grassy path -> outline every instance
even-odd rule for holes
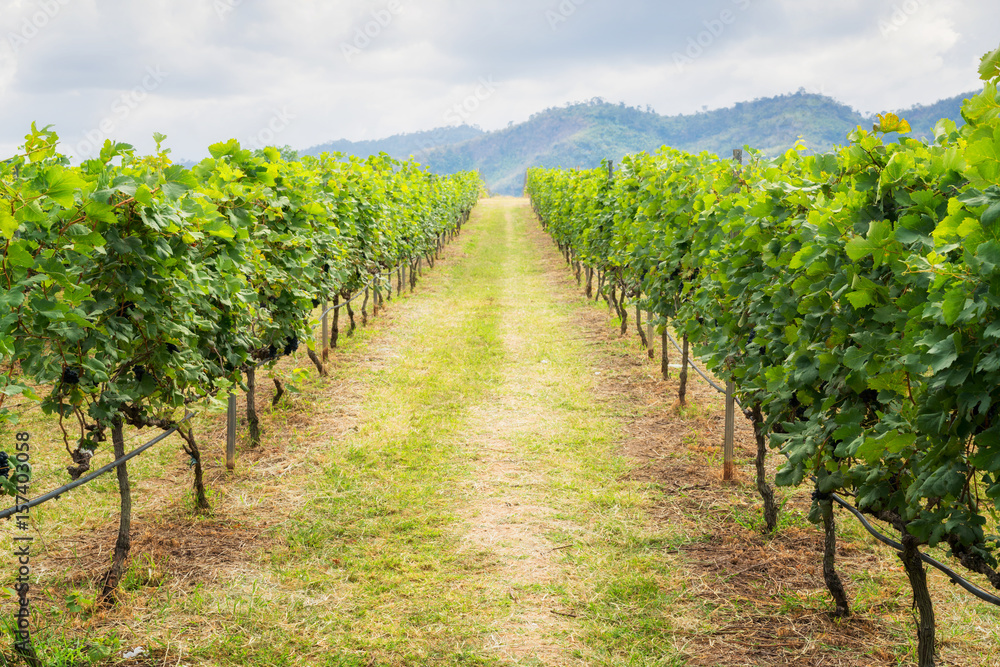
[[[904,577],[894,558],[851,523],[841,523],[839,564],[858,614],[849,621],[832,621],[819,565],[820,535],[806,520],[808,488],[789,498],[778,535],[762,537],[759,502],[749,474],[753,450],[747,423],[738,431],[739,484],[720,482],[721,400],[698,380],[690,386],[688,407],[676,405],[676,383],[658,378],[659,364],[644,358],[633,339],[619,340],[604,312],[583,300],[522,199],[488,199],[414,296],[397,297],[385,313],[334,351],[326,380],[311,374],[304,356],[286,359],[280,372],[300,389],[274,411],[263,394],[264,444],[258,451],[242,446],[237,473],[227,473],[218,448],[224,426],[220,415],[203,415],[197,427],[206,446],[213,514],[196,518],[181,491],[191,483],[186,461],[166,446],[136,461],[132,471],[137,493],[132,562],[116,609],[105,612],[86,600],[92,583],[105,569],[118,509],[110,480],[80,491],[76,501],[38,512],[41,640],[53,665],[79,664],[88,651],[121,656],[124,648],[146,646],[147,657],[98,664],[377,667],[432,665],[817,665],[847,667],[906,664],[914,645]],[[999,664],[995,647],[1000,613],[970,601],[932,574],[945,665]],[[68,609],[67,596],[76,593],[82,612]]]
[[[282,524],[283,544],[271,552],[274,596],[257,590],[267,611],[252,624],[237,626],[208,653],[232,655],[238,664],[292,664],[302,661],[334,665],[499,664],[552,665],[625,662],[636,641],[652,654],[669,623],[654,560],[649,556],[642,500],[633,483],[620,481],[627,468],[613,453],[615,421],[595,407],[588,344],[572,326],[574,306],[553,292],[534,244],[524,242],[530,220],[522,201],[487,200],[458,246],[465,255],[429,280],[424,293],[397,308],[392,325],[367,344],[367,369],[359,378],[362,403],[356,431],[321,451],[322,474],[307,478],[303,506]],[[620,623],[634,606],[643,606],[640,628]]]

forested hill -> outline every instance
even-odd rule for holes
[[[343,139],[315,146],[302,151],[302,154],[317,156],[324,152],[338,152],[365,157],[383,152],[404,160],[412,155],[417,155],[439,146],[457,144],[484,135],[485,131],[466,125],[456,127],[444,127],[433,130],[406,134],[398,134],[384,139],[354,142]]]
[[[664,144],[692,152],[708,151],[727,156],[733,148],[749,145],[772,155],[789,148],[800,138],[810,150],[820,151],[845,142],[846,134],[856,126],[870,127],[873,119],[821,94],[798,93],[740,103],[730,107],[688,115],[668,116],[599,100],[546,110],[532,116],[528,121],[488,134],[466,126],[392,137],[383,141],[354,143],[342,141],[303,151],[312,155],[327,149],[366,156],[383,150],[397,158],[413,156],[440,174],[479,168],[494,193],[520,195],[525,171],[530,166],[593,167],[603,158],[619,159],[630,152],[654,151]],[[895,110],[912,124],[912,136],[931,138],[933,126],[941,118],[951,118],[959,122],[961,103],[970,93],[925,106]]]

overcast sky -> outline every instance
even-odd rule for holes
[[[14,153],[32,121],[55,126],[67,155],[90,155],[107,136],[151,151],[153,131],[165,133],[176,158],[201,159],[208,144],[234,137],[247,144],[276,144],[304,148],[335,139],[370,139],[464,122],[495,130],[546,108],[598,97],[675,115],[803,89],[825,94],[866,113],[901,108],[978,89],[977,58],[1000,45],[1000,2],[985,0],[463,0],[0,0],[0,157]]]

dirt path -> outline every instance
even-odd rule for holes
[[[476,429],[468,445],[479,460],[475,477],[468,482],[469,500],[466,541],[489,552],[501,563],[491,584],[511,599],[509,613],[496,622],[490,636],[490,648],[517,665],[534,660],[545,665],[584,664],[570,657],[584,648],[573,636],[578,630],[570,612],[562,611],[546,591],[567,576],[559,562],[561,550],[573,547],[572,543],[560,544],[549,537],[556,534],[575,535],[581,530],[574,522],[558,519],[544,467],[557,461],[540,461],[525,449],[524,442],[559,439],[558,424],[553,423],[552,413],[535,398],[546,389],[548,359],[538,359],[537,338],[550,339],[560,337],[559,326],[543,303],[552,295],[546,276],[535,271],[512,251],[498,268],[500,293],[495,303],[501,313],[501,338],[505,355],[501,372],[502,384],[491,399],[473,408],[471,417]],[[483,208],[503,216],[502,232],[508,245],[523,243],[524,203],[504,199],[488,201]]]

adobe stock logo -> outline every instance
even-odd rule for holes
[[[252,150],[262,149],[269,146],[274,146],[276,138],[289,127],[296,118],[285,106],[279,110],[274,110],[273,114],[265,126],[260,129],[256,134],[248,139],[244,144]]]
[[[399,0],[390,0],[383,9],[371,11],[371,19],[355,28],[351,42],[341,42],[340,48],[345,60],[350,63],[376,40],[393,23],[394,19],[404,11],[403,3]]]
[[[686,66],[692,64],[704,54],[726,31],[728,27],[736,23],[739,14],[731,10],[723,9],[716,18],[703,21],[704,30],[700,31],[697,35],[688,38],[686,47],[683,52],[673,52],[673,62],[678,72],[683,72]],[[751,0],[732,0],[732,4],[740,11],[746,11],[751,5]]]
[[[48,25],[59,13],[63,7],[69,4],[70,0],[43,0],[37,4],[38,10],[23,19],[18,29],[8,33],[7,42],[15,55],[22,49]]]
[[[576,12],[580,6],[584,4],[587,0],[562,0],[554,10],[550,9],[545,12],[545,16],[553,32],[557,31],[560,26],[568,21]]]
[[[76,154],[81,157],[92,155],[98,151],[104,143],[132,113],[146,101],[150,94],[160,87],[168,75],[160,66],[146,68],[146,74],[142,79],[139,85],[116,98],[110,106],[110,113],[99,122],[96,127],[85,134],[84,140],[76,145]]]
[[[879,31],[883,37],[888,37],[890,33],[896,32],[906,25],[913,16],[917,14],[922,7],[921,0],[906,0],[902,3],[892,5],[893,13],[888,19],[881,19],[878,24]]]
[[[220,21],[223,20],[238,7],[243,3],[243,0],[214,0],[213,7]]]
[[[497,85],[494,81],[492,75],[485,77],[480,77],[478,86],[474,92],[466,97],[463,101],[455,105],[446,111],[443,117],[448,124],[458,126],[467,123],[472,116],[497,90]]]

